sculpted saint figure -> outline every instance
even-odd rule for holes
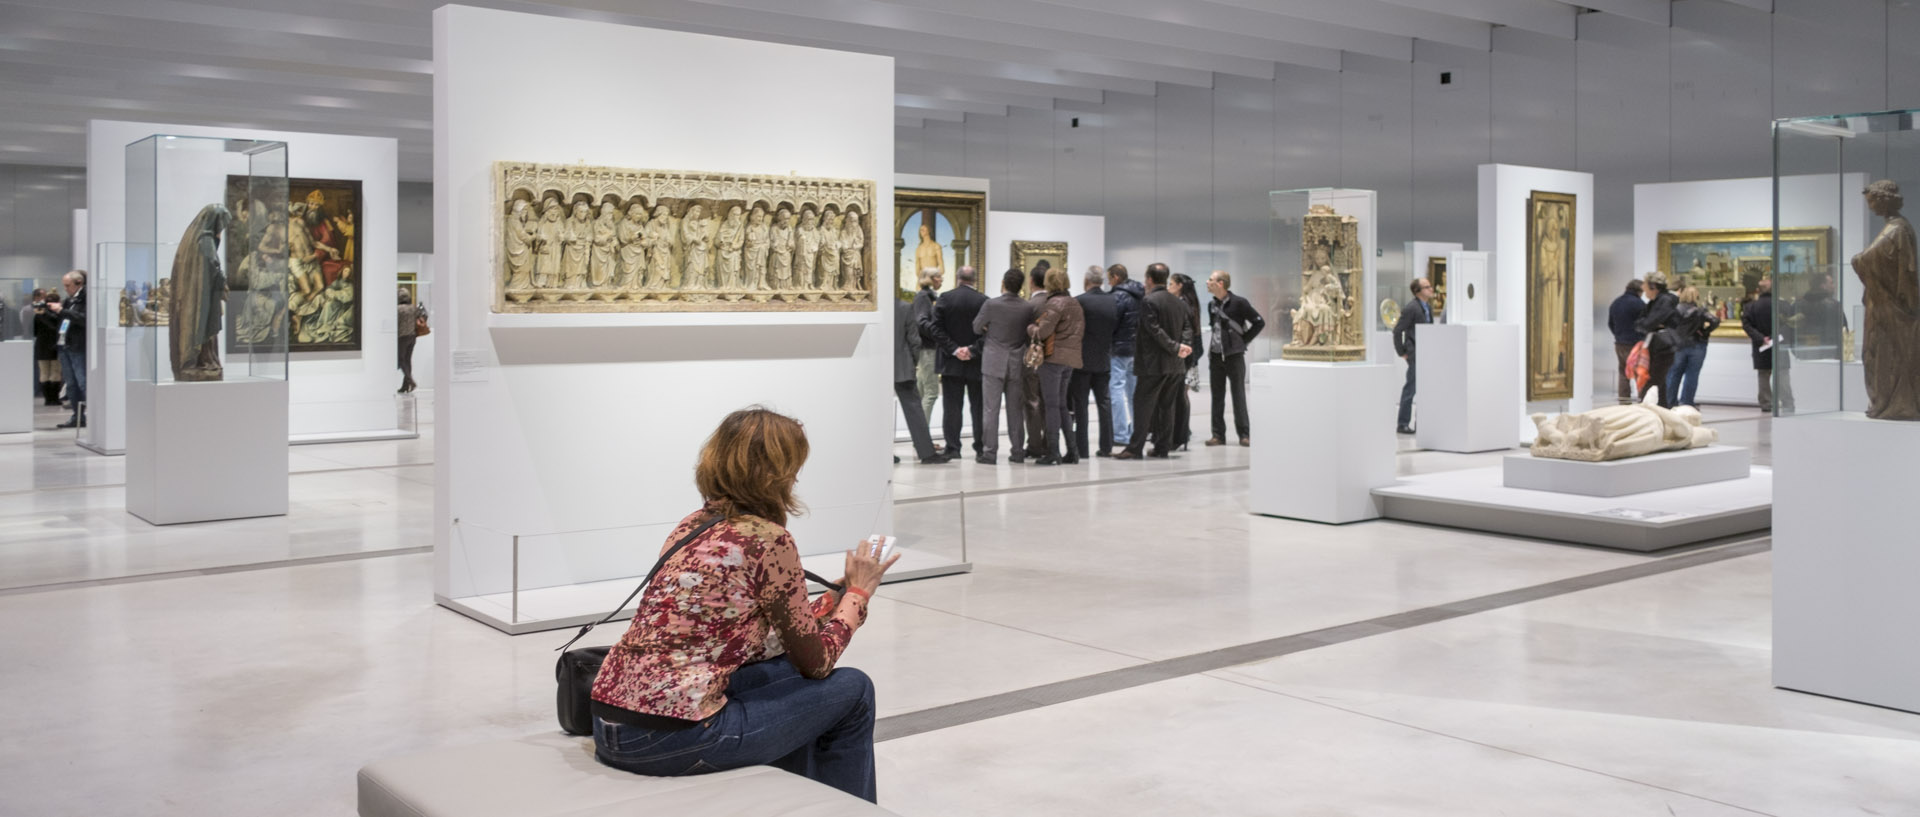
[[[1866,414],[1869,418],[1895,420],[1920,420],[1920,269],[1916,265],[1916,231],[1900,212],[1904,201],[1898,185],[1882,179],[1869,185],[1863,192],[1869,208],[1888,222],[1870,246],[1850,260],[1853,269],[1862,281],[1865,312],[1862,343],[1862,361],[1869,403]]]
[[[1327,251],[1322,247],[1315,250],[1313,262],[1315,269],[1303,294],[1301,306],[1291,311],[1294,330],[1292,344],[1300,346],[1324,346],[1334,344],[1338,337],[1339,324],[1345,308],[1346,295],[1337,275],[1332,269]]]
[[[717,273],[720,288],[732,291],[745,289],[745,282],[741,274],[741,256],[746,231],[741,206],[732,205],[719,229],[717,237],[718,250]]]
[[[174,378],[179,381],[217,381],[223,378],[222,364],[218,355],[217,342],[222,322],[222,307],[227,294],[227,283],[220,261],[219,242],[234,218],[223,204],[209,204],[200,211],[181,236],[172,267],[172,311],[170,328],[169,359]]]
[[[589,285],[595,289],[602,289],[612,281],[616,272],[618,217],[616,206],[611,200],[602,203],[600,213],[592,228],[592,246],[589,269]]]
[[[851,210],[842,218],[845,223],[841,236],[842,269],[848,288],[857,291],[865,291],[867,287],[863,265],[865,237],[860,212]]]
[[[617,288],[633,290],[640,288],[647,266],[643,235],[647,222],[644,204],[636,199],[628,206],[626,217],[618,223],[616,237],[619,245],[618,256],[618,266],[614,281]]]
[[[791,212],[783,206],[776,212],[774,227],[770,230],[771,253],[769,264],[769,274],[772,288],[780,290],[790,290],[796,288],[793,273],[793,260],[795,231],[791,223]]]
[[[564,243],[565,226],[562,222],[563,208],[557,196],[549,195],[544,201],[534,243],[535,255],[532,278],[533,287],[541,289],[552,288],[557,284],[560,272],[561,251]]]
[[[668,208],[664,205],[658,205],[645,230],[645,242],[648,259],[648,273],[646,277],[645,288],[653,290],[665,290],[671,287],[674,272],[673,239],[673,226]]]
[[[767,214],[763,207],[756,204],[749,215],[744,238],[744,253],[743,262],[748,287],[759,290],[766,290],[769,286],[767,272],[768,259],[767,255],[771,238]]]
[[[820,245],[818,285],[820,289],[828,291],[839,291],[843,289],[841,281],[840,258],[841,228],[837,220],[839,217],[829,211],[823,221],[820,237]]]
[[[918,272],[923,275],[928,271],[944,269],[944,252],[942,247],[934,238],[934,230],[930,220],[937,217],[930,210],[922,212],[922,221],[919,227],[919,242],[915,250],[915,266]]]
[[[711,246],[712,242],[711,219],[706,216],[702,205],[695,204],[690,207],[681,225],[682,239],[681,243],[684,260],[684,273],[682,287],[686,289],[711,289],[715,286],[711,276],[712,262]]]
[[[530,285],[534,256],[532,248],[536,233],[529,204],[526,199],[515,199],[508,218],[504,237],[506,258],[508,270],[507,289],[523,289]]]
[[[1704,447],[1718,441],[1717,431],[1703,427],[1699,410],[1686,406],[1666,410],[1658,405],[1658,387],[1650,387],[1643,403],[1609,406],[1577,414],[1562,414],[1551,417],[1543,413],[1531,414],[1539,433],[1530,450],[1533,456],[1594,462],[1617,460],[1659,452]]]
[[[821,237],[816,214],[810,208],[802,212],[799,227],[796,232],[796,264],[792,274],[799,288],[817,289],[817,280],[815,274],[817,260],[821,246]]]
[[[561,262],[562,288],[567,289],[585,289],[587,284],[587,271],[593,230],[590,205],[585,201],[576,201],[573,206],[573,215],[565,224]]]
[[[1539,232],[1536,246],[1538,251],[1537,267],[1542,274],[1540,294],[1541,313],[1534,317],[1537,323],[1535,359],[1547,362],[1547,373],[1559,375],[1566,371],[1565,348],[1569,317],[1560,310],[1564,302],[1567,270],[1565,208],[1561,206],[1549,206],[1546,219],[1535,227]]]

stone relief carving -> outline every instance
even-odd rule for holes
[[[1359,302],[1364,290],[1364,251],[1358,239],[1358,220],[1355,216],[1338,214],[1329,204],[1314,204],[1303,219],[1301,240],[1303,288],[1299,307],[1290,311],[1294,337],[1282,349],[1283,359],[1330,361],[1354,361],[1366,359],[1363,306]]]
[[[1535,457],[1597,462],[1623,459],[1661,452],[1703,447],[1718,441],[1718,431],[1704,427],[1699,410],[1686,406],[1666,410],[1658,405],[1658,387],[1653,387],[1642,403],[1604,407],[1577,414],[1531,414],[1539,433],[1530,450]]]
[[[790,311],[859,311],[877,308],[871,275],[873,185],[870,181],[496,162],[495,312]]]

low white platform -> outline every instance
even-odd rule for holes
[[[1615,497],[1744,478],[1750,474],[1751,452],[1743,447],[1714,445],[1703,448],[1662,453],[1606,462],[1588,462],[1535,457],[1530,453],[1509,454],[1503,461],[1503,483],[1505,487],[1602,497]]]
[[[209,383],[128,381],[127,390],[126,509],[152,524],[175,524],[287,514],[288,507],[288,385],[286,380],[238,379]]]
[[[288,440],[290,445],[302,445],[374,441],[418,439],[419,435],[417,431],[400,429],[388,430],[327,432],[296,435],[291,435]]]
[[[1769,528],[1771,524],[1773,474],[1770,468],[1753,467],[1746,478],[1616,497],[1596,497],[1505,487],[1501,466],[1413,476],[1372,492],[1383,502],[1383,515],[1391,519],[1533,538],[1647,552]]]
[[[540,632],[578,626],[601,618],[635,588],[642,575],[589,583],[523,590],[516,594],[508,592],[453,598],[436,596],[437,603],[510,635]],[[901,546],[901,559],[885,576],[883,584],[971,572],[972,564]],[[804,568],[829,579],[837,579],[844,571],[844,555],[838,552],[801,557]],[[615,622],[631,618],[633,608],[624,609]]]
[[[1249,400],[1254,428],[1264,430],[1253,436],[1249,485],[1249,506],[1252,513],[1336,524],[1377,518],[1380,513],[1371,489],[1393,483],[1396,471],[1396,440],[1393,427],[1398,386],[1393,366],[1382,364],[1346,364],[1282,361],[1249,365]]]
[[[1920,461],[1920,423],[1869,420],[1859,412],[1775,419],[1773,426],[1774,461],[1780,474],[1773,552],[1773,679],[1776,686],[1913,712],[1920,710],[1920,592],[1920,534],[1915,533],[1915,463]]]
[[[1465,324],[1420,324],[1416,329],[1417,425],[1416,442],[1421,449],[1465,453],[1511,449],[1519,442],[1513,430],[1521,422],[1520,409],[1523,404],[1521,382],[1512,376],[1520,361],[1520,327],[1512,324],[1473,323]]]
[[[0,434],[33,432],[33,406],[43,398],[33,391],[35,382],[33,351],[34,342],[30,340],[0,341]]]

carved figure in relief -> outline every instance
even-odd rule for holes
[[[516,198],[511,206],[507,220],[504,238],[504,248],[508,271],[506,286],[510,289],[523,289],[531,285],[534,256],[532,248],[536,233],[529,204],[526,199]]]
[[[617,224],[616,238],[619,245],[618,256],[618,268],[615,278],[615,287],[627,290],[637,290],[641,288],[647,267],[644,231],[647,224],[645,205],[637,199],[628,205],[626,217]]]
[[[849,289],[856,291],[865,291],[867,287],[863,266],[865,243],[864,225],[859,211],[850,210],[842,219],[844,226],[841,233],[841,246],[843,275]]]
[[[566,221],[563,236],[563,246],[561,260],[561,288],[571,290],[581,290],[586,288],[593,229],[590,205],[585,201],[576,201],[573,205],[571,218]]]
[[[602,203],[599,217],[594,221],[591,234],[592,244],[589,266],[588,283],[594,290],[606,289],[616,274],[618,246],[617,242],[618,220],[617,208],[613,201],[609,200]]]
[[[741,257],[746,231],[741,206],[732,205],[720,226],[717,237],[718,257],[716,266],[720,287],[727,290],[741,290],[746,288],[748,282],[742,277]]]
[[[1365,359],[1364,320],[1360,313],[1358,288],[1363,274],[1356,217],[1338,215],[1330,205],[1314,204],[1302,222],[1302,289],[1299,307],[1290,311],[1294,337],[1282,348],[1282,358],[1330,361]]]
[[[841,227],[837,216],[830,210],[823,219],[820,237],[819,276],[819,288],[828,291],[838,291],[843,290],[840,267]]]
[[[702,205],[695,204],[690,206],[681,226],[684,263],[684,275],[680,285],[690,289],[712,289],[715,285],[711,275],[712,249],[711,219],[706,216]]]
[[[563,207],[557,195],[549,195],[544,199],[534,242],[533,286],[538,289],[553,288],[559,280],[561,252],[564,241]]]
[[[1915,230],[1900,212],[1904,200],[1897,183],[1880,179],[1862,190],[1869,208],[1887,223],[1869,247],[1851,259],[1851,266],[1862,281],[1865,312],[1862,364],[1869,404],[1866,413],[1869,418],[1895,420],[1920,420],[1920,272]]]
[[[1685,406],[1667,410],[1659,405],[1659,387],[1649,387],[1647,395],[1640,404],[1609,406],[1577,414],[1561,414],[1550,417],[1542,412],[1530,415],[1539,432],[1530,450],[1535,457],[1597,462],[1622,459],[1660,452],[1705,447],[1719,440],[1717,431],[1703,427],[1699,410]]]
[[[664,204],[655,207],[653,215],[646,228],[644,241],[648,258],[648,272],[644,287],[651,290],[664,290],[670,287],[675,270],[673,250],[673,226],[668,208]]]
[[[805,289],[817,289],[818,285],[815,275],[821,240],[817,214],[812,209],[804,209],[801,215],[799,227],[796,231],[796,264],[792,274],[797,287]]]
[[[771,238],[767,211],[757,203],[750,212],[744,239],[744,253],[743,262],[748,286],[757,290],[765,290],[769,288],[767,271],[768,261],[767,255]]]
[[[775,214],[773,227],[770,231],[770,244],[769,275],[771,288],[778,290],[790,290],[795,288],[793,269],[795,233],[790,212],[783,204]]]
[[[172,267],[172,310],[170,328],[169,358],[174,378],[180,381],[217,381],[222,379],[223,371],[217,348],[217,341],[222,322],[222,309],[227,293],[227,283],[220,261],[219,243],[234,218],[222,203],[204,206],[181,236]]]

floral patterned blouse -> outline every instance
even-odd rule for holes
[[[593,684],[592,699],[633,712],[690,720],[703,720],[723,708],[730,676],[739,666],[784,654],[808,678],[824,678],[830,673],[854,631],[866,620],[867,604],[858,593],[837,599],[831,591],[809,605],[799,553],[787,529],[757,516],[737,516],[712,526],[665,564],[644,593],[633,623],[611,650]],[[662,553],[712,515],[712,504],[685,518],[667,538]]]

